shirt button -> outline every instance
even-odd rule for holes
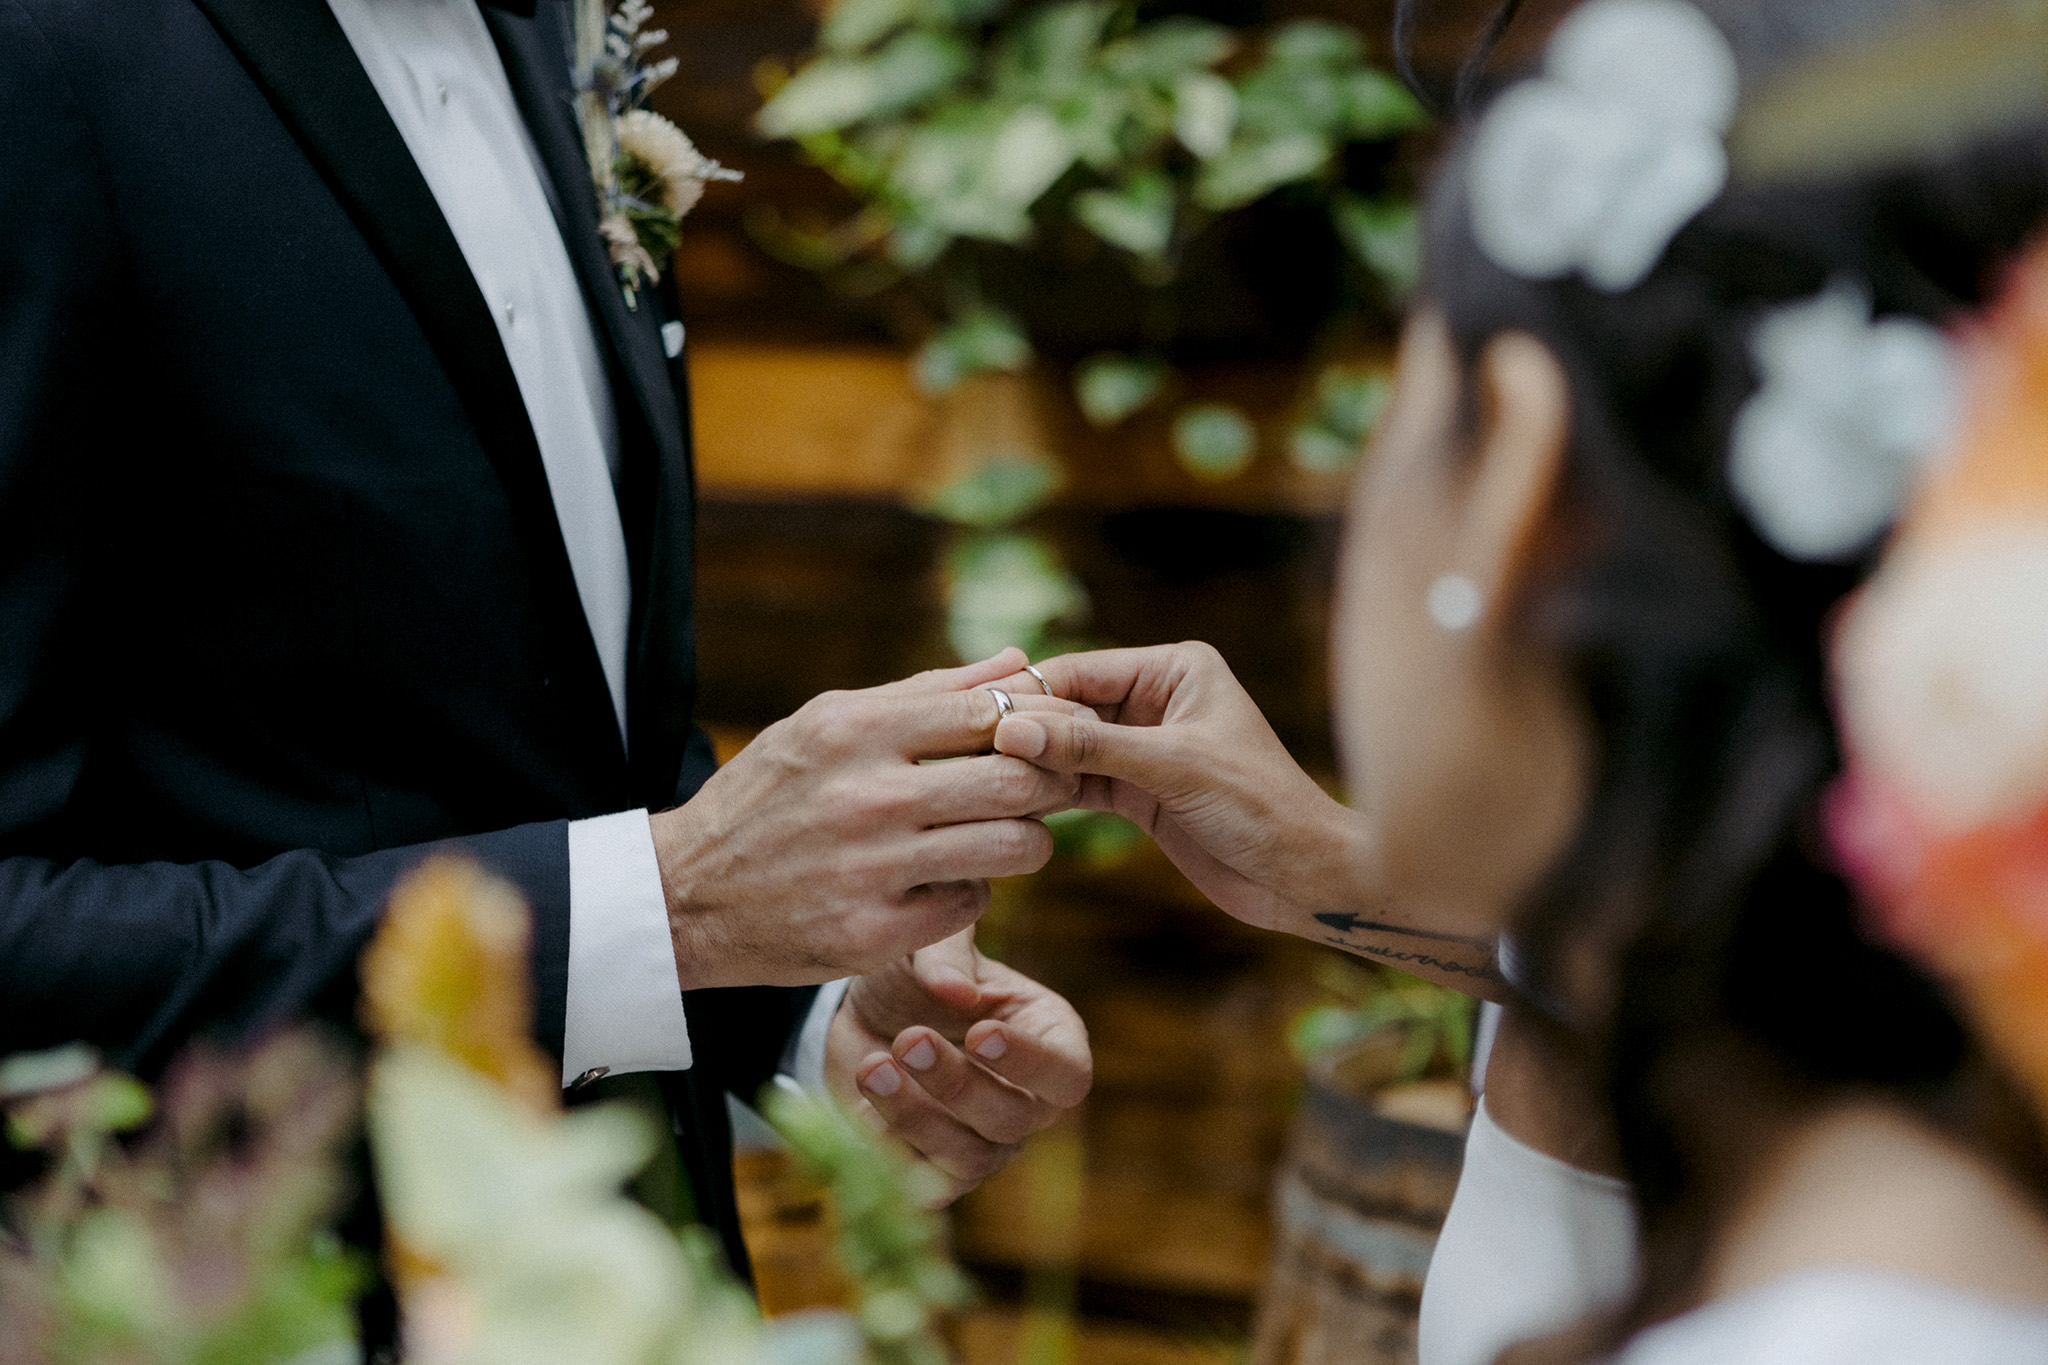
[[[450,92],[448,87],[444,82],[436,85],[435,91],[438,103],[444,107],[449,103]]]
[[[516,309],[513,301],[507,300],[502,305],[501,311],[506,326],[510,327],[514,324],[516,317]]]

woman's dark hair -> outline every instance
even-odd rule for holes
[[[1565,663],[1578,685],[1597,740],[1588,812],[1569,851],[1518,918],[1523,958],[1537,996],[1571,1001],[1576,967],[1589,954],[1613,975],[1613,999],[1597,1020],[1575,1019],[1610,1091],[1616,1135],[1643,1214],[1646,1285],[1625,1329],[1678,1308],[1693,1285],[1716,1207],[1715,1143],[1749,1115],[1849,1093],[1889,1094],[1992,1143],[2037,1142],[2005,1117],[2008,1098],[1939,994],[1915,969],[1867,940],[1819,830],[1819,801],[1838,767],[1823,651],[1832,613],[1872,566],[1794,563],[1758,540],[1731,497],[1725,468],[1731,422],[1756,383],[1748,341],[1761,316],[1847,275],[1867,285],[1879,311],[1950,323],[1982,305],[2048,218],[2048,128],[2008,129],[1966,148],[1853,176],[1760,186],[1736,183],[1678,233],[1650,275],[1629,291],[1608,294],[1576,278],[1530,282],[1498,268],[1474,242],[1463,190],[1464,144],[1452,148],[1427,209],[1424,298],[1442,313],[1468,369],[1490,337],[1513,330],[1535,335],[1556,355],[1570,386],[1574,417],[1553,544],[1519,610],[1523,629]],[[1753,1],[1700,5],[1730,35],[1746,77],[1895,16],[1901,0],[1773,7],[1809,13],[1795,42]]]

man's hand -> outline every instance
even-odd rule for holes
[[[876,689],[825,694],[765,731],[684,806],[651,817],[680,980],[684,990],[718,986],[811,984],[873,969],[970,925],[987,905],[986,878],[1035,872],[1049,858],[1053,842],[1038,818],[1073,803],[1075,780],[990,751],[999,707],[985,686],[1018,670],[1023,655],[1010,649],[983,664],[932,672]],[[1036,686],[1015,698],[1019,708],[1047,706]]]
[[[835,1095],[914,1151],[950,1181],[949,1202],[1006,1164],[1026,1137],[1049,1126],[1086,1096],[1093,1076],[1085,1026],[1069,1003],[1042,985],[978,953],[970,929],[854,981],[828,1032],[825,1071]]]

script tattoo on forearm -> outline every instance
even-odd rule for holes
[[[1414,966],[1496,983],[1502,980],[1493,963],[1493,942],[1487,939],[1434,932],[1364,918],[1348,913],[1318,913],[1312,917],[1319,923],[1340,932],[1323,935],[1324,941],[1358,954],[1393,963]],[[1451,956],[1366,941],[1358,936],[1359,931],[1419,940],[1477,950],[1481,956],[1476,964],[1455,948],[1445,949]]]

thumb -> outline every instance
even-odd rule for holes
[[[980,971],[982,960],[974,942],[974,932],[971,927],[911,954],[911,976],[922,989],[943,1005],[964,1015],[972,1015],[981,1003]]]
[[[1090,715],[1064,715],[1048,711],[1019,712],[1002,720],[995,731],[994,746],[998,753],[1020,758],[1054,772],[1073,775],[1091,775],[1120,780],[1155,795],[1165,786],[1172,786],[1175,765],[1160,728],[1119,725]]]

